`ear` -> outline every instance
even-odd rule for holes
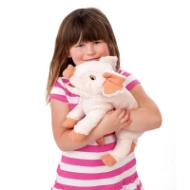
[[[100,58],[100,62],[101,61],[111,64],[111,65],[114,71],[116,69],[117,61],[118,60],[117,56],[107,56],[105,57]]]
[[[121,91],[123,88],[123,83],[124,83],[126,79],[125,77],[118,74],[116,74],[109,72],[105,72],[103,75],[104,78],[105,76],[106,80],[103,86],[103,93],[107,95],[113,94],[117,91]]]
[[[76,71],[75,67],[71,66],[73,65],[68,65],[68,67],[63,71],[62,75],[67,78],[69,79],[70,78],[74,75],[75,69]]]

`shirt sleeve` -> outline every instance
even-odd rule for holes
[[[117,72],[119,73],[125,76],[126,76],[127,80],[126,83],[126,87],[128,91],[129,89],[129,91],[138,84],[140,84],[140,82],[130,73],[122,69],[121,69]]]
[[[68,103],[68,100],[66,94],[66,90],[67,92],[66,86],[65,86],[67,81],[66,80],[64,81],[61,77],[59,78],[58,79],[54,85],[50,93],[49,99],[55,99],[63,102]]]
[[[67,87],[66,89],[66,84],[68,83],[68,79],[66,79],[62,77],[60,77],[56,82],[53,87],[50,93],[50,97],[48,98],[53,99],[55,99],[68,104],[77,104],[79,100],[78,101],[79,97],[79,96],[68,91]]]

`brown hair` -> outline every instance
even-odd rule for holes
[[[106,42],[108,46],[110,55],[118,57],[117,68],[118,70],[120,66],[120,56],[119,51],[115,37],[111,26],[107,18],[99,9],[93,8],[80,8],[82,9],[77,9],[72,12],[65,17],[60,26],[58,32],[55,43],[54,53],[51,61],[49,69],[49,73],[46,90],[47,91],[46,98],[47,102],[51,90],[58,77],[61,77],[64,69],[70,64],[75,65],[71,58],[68,58],[69,51],[71,47],[79,41],[85,42],[98,40],[102,40]]]

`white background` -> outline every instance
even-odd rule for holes
[[[190,126],[189,118],[190,96],[189,84],[190,80],[188,66],[190,62],[190,8],[188,1],[178,0],[142,1],[138,0],[134,1],[99,0],[93,1],[88,0],[52,1],[36,1],[0,1],[0,189],[5,190],[13,189],[18,190],[49,190],[55,179],[57,166],[62,154],[56,146],[52,135],[50,109],[45,102],[45,90],[49,64],[53,53],[55,38],[62,19],[70,12],[77,8],[93,6],[101,9],[107,16],[114,30],[120,50],[122,67],[130,72],[140,80],[146,91],[158,105],[162,113],[163,119],[162,127],[156,130],[147,132],[140,138],[136,151],[138,172],[144,186],[145,190],[180,190],[189,189],[189,146],[188,133]]]

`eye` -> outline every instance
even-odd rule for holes
[[[84,46],[84,44],[78,44],[77,47],[79,48]]]
[[[93,75],[91,75],[89,76],[91,80],[95,80],[97,78]]]
[[[95,41],[94,44],[96,45],[100,43],[100,41]]]

